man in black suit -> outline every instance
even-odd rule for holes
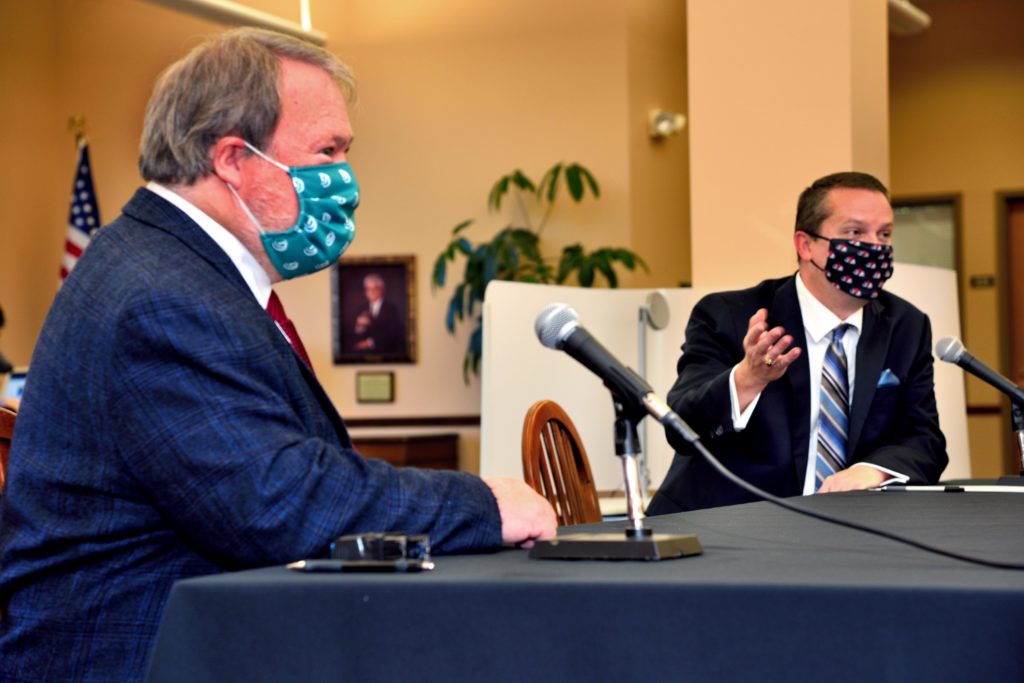
[[[778,497],[864,489],[890,482],[935,483],[948,462],[934,395],[930,324],[926,315],[904,300],[881,289],[892,272],[893,213],[885,186],[871,175],[849,172],[821,177],[800,195],[793,239],[800,268],[795,276],[765,281],[747,290],[711,294],[696,304],[687,327],[677,381],[668,396],[670,406],[698,432],[703,442],[735,474]],[[756,498],[723,478],[683,442],[647,513],[654,515],[747,502]]]
[[[386,289],[384,280],[378,273],[370,273],[364,277],[363,283],[366,305],[356,316],[353,328],[355,342],[353,347],[355,351],[370,353],[396,353],[402,351],[405,343],[403,322],[395,305],[385,297]]]

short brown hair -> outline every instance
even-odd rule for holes
[[[819,178],[801,193],[798,203],[795,224],[795,231],[817,234],[821,224],[831,215],[825,200],[830,191],[837,188],[852,189],[861,189],[878,192],[888,198],[889,194],[885,185],[872,175],[859,172],[839,172]]]
[[[280,113],[278,82],[281,58],[293,59],[319,67],[332,76],[348,103],[355,98],[355,80],[349,68],[326,50],[293,37],[266,30],[243,28],[228,31],[198,46],[163,72],[157,82],[147,108],[140,148],[139,168],[143,179],[170,184],[192,184],[212,171],[211,147],[224,135],[235,134],[261,149],[265,148],[277,124]]]

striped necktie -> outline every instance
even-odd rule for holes
[[[842,344],[842,337],[850,325],[842,323],[833,330],[831,342],[825,354],[821,381],[817,444],[817,457],[815,469],[815,492],[819,489],[824,479],[846,467],[849,406],[847,359]]]
[[[285,313],[283,305],[277,295],[272,289],[267,306],[267,311],[271,317],[278,325],[282,330],[296,352],[309,368],[312,372],[313,370],[310,359],[294,325]]]

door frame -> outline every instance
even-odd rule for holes
[[[890,203],[894,211],[900,207],[908,207],[947,203],[952,204],[954,228],[953,240],[954,258],[954,267],[956,274],[960,329],[962,334],[964,329],[965,281],[962,252],[963,238],[962,193],[927,193],[895,196],[890,197]]]
[[[1012,263],[1009,246],[1009,216],[1008,205],[1012,202],[1020,202],[1024,205],[1024,189],[996,190],[996,246],[1001,252],[1001,256],[997,258],[997,300],[1000,328],[1005,331],[1000,340],[1000,371],[1007,376],[1012,375],[1012,348],[1011,344],[1012,328],[1011,322],[1010,277],[1012,269]],[[1018,460],[1017,444],[1011,429],[1011,422],[1009,400],[1002,402],[1002,418],[1004,433],[1008,435],[1009,445],[1005,450],[1004,466],[1011,475],[1019,474],[1022,465]]]

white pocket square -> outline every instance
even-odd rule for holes
[[[888,368],[882,372],[876,385],[877,388],[892,386],[896,386],[900,384],[900,379]]]

